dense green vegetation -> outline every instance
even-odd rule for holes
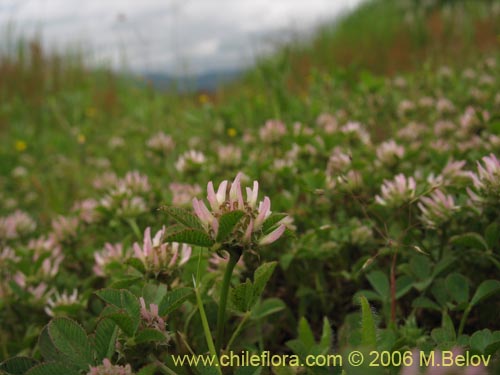
[[[157,92],[129,78],[84,66],[81,56],[46,55],[37,43],[20,43],[0,60],[0,374],[221,374],[217,367],[174,366],[172,354],[215,354],[229,350],[296,355],[304,365],[307,355],[360,352],[384,351],[408,357],[411,351],[451,350],[491,358],[487,368],[456,368],[456,374],[499,372],[500,326],[498,316],[500,285],[500,85],[498,44],[500,9],[497,2],[445,1],[425,2],[376,1],[367,3],[332,28],[324,26],[313,39],[286,46],[261,61],[239,81],[210,94],[175,95]],[[224,369],[223,373],[418,374],[409,367],[392,361],[377,368],[300,366],[292,368]],[[215,197],[210,190],[223,185]]]

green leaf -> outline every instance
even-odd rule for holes
[[[413,286],[413,281],[411,277],[407,276],[402,276],[396,280],[396,299],[398,299],[402,297],[410,291]]]
[[[234,373],[234,375],[260,375],[262,371],[262,367],[246,366],[244,367],[238,367]]]
[[[211,247],[215,243],[209,235],[203,231],[189,228],[184,228],[186,229],[181,229],[174,232],[170,233],[165,236],[165,242],[176,242],[183,243],[196,246],[205,247]]]
[[[275,298],[269,298],[254,306],[251,317],[252,319],[259,320],[265,317],[281,311],[286,308],[285,304],[281,299]]]
[[[470,302],[469,309],[476,305],[481,301],[500,291],[500,281],[496,280],[486,280],[480,284]]]
[[[248,278],[245,283],[241,283],[230,291],[230,297],[231,305],[235,307],[239,311],[244,312],[249,311],[252,305],[251,303],[253,299],[253,286],[250,280]]]
[[[143,280],[143,277],[139,276],[131,276],[133,277],[129,277],[122,279],[117,280],[110,284],[109,287],[115,289],[119,289],[128,288],[133,285],[137,283],[138,281]],[[135,258],[134,259],[138,261],[142,264],[142,263],[139,259]]]
[[[463,304],[468,302],[469,298],[469,283],[467,279],[462,275],[458,273],[453,273],[447,276],[445,283],[447,290],[449,294],[453,299],[453,300],[459,304]]]
[[[159,304],[159,315],[162,316],[168,315],[182,305],[194,292],[192,288],[183,287],[172,290],[165,295],[162,300]]]
[[[48,325],[48,334],[56,349],[71,361],[70,363],[76,366],[80,369],[88,369],[89,365],[94,364],[94,359],[95,353],[92,347],[89,339],[84,329],[79,324],[68,318],[54,318]]]
[[[486,228],[485,233],[485,239],[488,246],[491,249],[499,248],[500,246],[500,225],[497,223],[492,223]]]
[[[167,293],[167,289],[166,285],[162,284],[157,285],[149,283],[150,284],[145,284],[142,290],[142,296],[144,299],[147,306],[148,306],[152,303],[158,305],[159,305]]]
[[[135,269],[142,274],[144,274],[146,273],[146,269],[143,263],[140,259],[136,258],[130,258],[125,262],[125,264],[129,265]]]
[[[471,336],[470,341],[470,345],[471,349],[480,353],[484,353],[485,350],[487,346],[491,344],[493,340],[493,336],[490,330],[486,329],[484,329],[480,331],[477,331]]]
[[[323,327],[319,345],[321,349],[321,351],[325,354],[328,352],[332,345],[333,339],[333,335],[330,322],[329,321],[326,317],[324,317],[323,322]]]
[[[54,345],[48,333],[48,324],[42,330],[38,339],[38,345],[41,353],[44,359],[48,361],[58,360],[61,358],[60,354]]]
[[[263,222],[262,226],[262,230],[264,234],[268,234],[269,233],[273,230],[277,223],[278,223],[289,215],[282,213],[273,213]]]
[[[266,285],[272,275],[277,264],[277,262],[269,262],[263,264],[257,268],[254,274],[253,289],[253,298],[251,302],[252,307],[260,297],[265,288]]]
[[[102,289],[96,292],[96,295],[109,304],[119,308],[124,314],[121,313],[110,315],[110,318],[114,320],[127,335],[132,336],[137,329],[140,319],[140,305],[136,296],[127,290],[123,289]],[[126,315],[129,319],[125,319],[121,316]]]
[[[135,341],[138,345],[139,344],[147,342],[166,342],[168,339],[164,334],[159,331],[155,329],[147,328],[148,329],[141,330],[135,337]]]
[[[190,211],[186,209],[177,207],[169,206],[161,206],[160,210],[164,211],[171,217],[179,223],[189,228],[196,229],[202,231],[204,230],[203,226],[197,216]]]
[[[386,275],[381,271],[376,270],[378,271],[374,271],[367,275],[368,280],[377,293],[381,296],[383,300],[388,300],[390,295],[390,288],[388,279]]]
[[[421,255],[416,255],[411,258],[409,263],[411,272],[416,276],[418,280],[424,280],[428,279],[431,274],[431,264],[430,260],[426,257]]]
[[[441,311],[441,307],[436,303],[428,298],[423,296],[420,296],[413,300],[412,307],[417,308],[422,308],[434,310],[439,311]]]
[[[309,324],[306,319],[305,317],[302,317],[299,322],[298,331],[298,338],[301,343],[307,348],[311,348],[312,347],[316,344],[314,336]]]
[[[30,369],[25,375],[79,375],[79,371],[72,369],[68,367],[64,364],[59,362],[49,362],[40,364]]]
[[[31,358],[25,357],[14,357],[6,360],[0,364],[0,371],[3,371],[10,375],[24,375],[27,371],[39,363],[37,361]]]
[[[137,374],[138,375],[155,375],[157,370],[157,365],[155,364],[149,364],[142,368],[141,369]]]
[[[482,236],[477,233],[470,232],[461,235],[453,236],[450,240],[451,243],[474,249],[481,249],[488,250],[488,245]]]
[[[236,226],[240,221],[245,214],[242,210],[236,210],[235,211],[231,211],[224,214],[219,218],[219,224],[216,241],[221,242],[225,241],[233,231]]]
[[[101,362],[104,358],[111,358],[115,351],[116,345],[116,340],[118,333],[118,328],[115,322],[108,318],[104,318],[98,322],[95,332],[94,339],[95,348],[97,356],[97,362]]]
[[[120,313],[116,312],[116,313],[105,314],[104,317],[108,318],[115,322],[125,334],[129,337],[133,337],[137,330],[138,324],[128,315],[124,313]]]
[[[367,299],[363,296],[360,296],[359,300],[361,305],[361,332],[362,336],[361,340],[361,344],[368,347],[372,348],[376,348],[376,330],[374,317]]]

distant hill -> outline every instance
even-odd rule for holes
[[[148,72],[140,74],[140,78],[151,84],[155,88],[162,91],[166,91],[176,89],[181,92],[214,91],[220,85],[236,79],[241,76],[243,70],[239,69],[237,70],[217,71],[213,71],[194,76],[190,76],[178,77],[163,73],[155,72]]]

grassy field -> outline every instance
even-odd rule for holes
[[[455,357],[464,352],[482,362],[449,368],[449,374],[499,374],[500,325],[496,314],[500,306],[500,67],[500,4],[496,1],[370,1],[332,26],[326,24],[309,40],[298,40],[263,58],[239,80],[212,93],[161,93],[134,78],[83,65],[83,56],[47,54],[36,41],[13,43],[0,61],[0,375],[134,374],[418,374],[418,353],[436,353],[436,364],[443,365],[441,351]],[[176,355],[197,354],[220,361],[229,351],[289,355],[288,366],[242,366],[176,365]],[[307,360],[330,354],[342,354],[345,363],[328,367]],[[355,349],[366,356],[359,368],[345,361]],[[445,374],[431,365],[424,374]]]

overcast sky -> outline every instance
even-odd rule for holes
[[[363,0],[0,0],[0,25],[3,45],[8,37],[7,29],[12,34],[32,35],[39,31],[45,44],[52,47],[79,46],[92,53],[93,61],[105,61],[117,68],[125,68],[137,71],[153,71],[174,74],[190,73],[195,74],[216,70],[234,69],[251,64],[255,55],[272,45],[274,41],[289,37],[295,32],[305,32],[345,11],[359,4]]]

